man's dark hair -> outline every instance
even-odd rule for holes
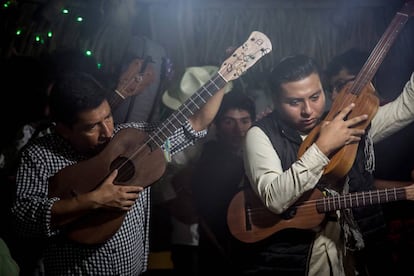
[[[254,121],[256,117],[256,110],[254,101],[251,98],[244,94],[238,91],[233,91],[224,95],[222,102],[218,111],[215,117],[214,122],[217,124],[223,117],[226,112],[231,109],[238,109],[247,111],[250,115],[251,116],[251,120]]]
[[[281,87],[284,83],[296,81],[303,79],[307,77],[313,73],[320,75],[320,68],[316,61],[312,58],[302,54],[297,54],[299,55],[289,56],[282,59],[272,70],[270,74],[269,79],[270,88],[272,92],[273,96],[277,98],[281,91]]]
[[[56,122],[60,122],[68,126],[72,126],[77,121],[79,113],[85,111],[96,108],[106,99],[107,93],[105,89],[97,80],[87,73],[81,72],[70,72],[61,75],[54,84],[50,96],[50,112],[52,120]]]

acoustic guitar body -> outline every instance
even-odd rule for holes
[[[353,127],[365,130],[366,129],[377,112],[379,105],[379,99],[375,94],[375,90],[371,83],[370,83],[363,88],[361,93],[357,94],[352,93],[350,89],[352,85],[351,83],[342,89],[333,103],[329,112],[324,120],[329,121],[333,120],[338,113],[344,108],[348,106],[352,103],[355,103],[355,106],[346,119],[350,119],[364,114],[368,114],[368,119]],[[324,171],[324,177],[330,179],[337,180],[343,178],[349,171],[355,159],[358,147],[358,144],[350,144],[344,146],[329,157],[330,161]],[[304,153],[317,139],[320,133],[320,124],[309,133],[309,134],[302,143],[298,152],[298,157],[301,157]]]
[[[69,224],[65,229],[66,234],[68,238],[72,241],[77,242],[83,244],[90,244],[90,245],[103,243],[112,237],[117,231],[121,226],[127,213],[122,211],[97,210],[96,212],[93,212],[85,216],[78,220],[74,223]]]
[[[302,202],[311,201],[323,196],[319,190],[313,190],[305,194],[298,200],[297,204],[287,211],[282,215],[278,215],[268,210],[255,193],[249,188],[245,188],[234,196],[227,210],[227,224],[232,235],[242,242],[249,243],[253,243],[264,239],[279,231],[289,228],[310,229],[319,225],[325,219],[325,213],[320,213],[317,211],[316,204],[308,204],[302,205]]]
[[[118,169],[118,175],[115,182],[118,185],[135,185],[145,187],[150,185],[159,179],[165,171],[166,163],[162,150],[158,147],[153,150],[145,143],[148,134],[139,130],[131,128],[121,130],[116,134],[108,145],[97,155],[87,160],[66,167],[58,172],[50,179],[49,192],[49,197],[69,198],[84,193],[89,192],[98,187],[102,182],[114,169]]]
[[[320,190],[314,189],[304,193],[293,205],[281,214],[272,213],[260,200],[254,193],[250,187],[246,187],[234,196],[229,205],[227,213],[227,224],[232,235],[237,239],[246,243],[253,243],[263,240],[280,231],[288,228],[305,229],[311,229],[316,227],[325,221],[325,214],[338,210],[367,206],[402,200],[414,200],[414,183],[404,187],[376,190],[338,195],[325,196]]]
[[[50,179],[49,192],[49,197],[59,197],[63,199],[70,198],[80,194],[86,193],[91,191],[98,187],[102,182],[114,169],[118,168],[118,175],[114,184],[121,185],[136,185],[144,187],[151,185],[163,175],[166,167],[166,162],[162,150],[158,147],[153,150],[144,142],[147,138],[147,133],[132,128],[128,128],[119,131],[101,153],[92,158],[64,168],[57,173]],[[126,213],[119,211],[98,210],[65,227],[67,235],[73,241],[86,244],[96,244],[105,241],[115,234],[122,224]]]

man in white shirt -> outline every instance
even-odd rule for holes
[[[323,121],[326,100],[320,77],[320,70],[314,60],[304,55],[298,55],[285,58],[272,70],[270,82],[273,91],[275,111],[260,121],[247,132],[244,156],[246,172],[253,189],[267,208],[277,214],[283,214],[283,218],[295,219],[295,209],[285,212],[305,193],[317,188],[333,193],[343,193],[365,191],[373,188],[373,157],[372,144],[396,132],[414,120],[414,74],[406,85],[402,94],[394,101],[381,106],[366,129],[356,128],[355,125],[366,123],[369,114],[347,118],[355,104],[346,106],[330,121]],[[261,242],[260,248],[251,259],[257,260],[251,267],[251,272],[259,276],[266,271],[273,271],[279,275],[344,275],[353,270],[352,266],[344,265],[344,253],[348,249],[357,250],[364,247],[364,240],[377,238],[376,234],[384,228],[381,209],[371,205],[369,208],[347,209],[338,216],[330,216],[316,229],[284,229]],[[355,161],[348,173],[341,181],[341,185],[334,186],[323,178],[324,171],[333,155],[344,146],[359,143]],[[316,126],[320,126],[320,131],[316,139],[298,159],[299,148],[306,137]]]

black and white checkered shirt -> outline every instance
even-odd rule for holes
[[[13,212],[16,222],[16,231],[25,237],[46,237],[48,241],[43,256],[43,261],[46,275],[97,275],[101,276],[108,275],[139,275],[147,269],[149,247],[150,187],[148,187],[140,194],[133,207],[127,214],[120,229],[107,242],[97,245],[83,245],[72,242],[60,235],[58,230],[51,229],[51,206],[60,198],[48,198],[48,182],[49,178],[65,167],[86,158],[77,154],[65,140],[56,134],[53,133],[33,141],[23,152],[21,162],[17,175],[17,198],[13,208]],[[206,135],[206,131],[195,132],[187,121],[184,127],[179,128],[168,138],[171,155],[180,151]],[[147,132],[153,131],[157,125],[144,123],[129,123],[117,126],[115,132],[126,127],[137,128]]]

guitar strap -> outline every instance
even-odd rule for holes
[[[365,244],[361,233],[353,216],[352,209],[345,209],[341,211],[340,222],[342,228],[344,232],[345,245],[348,250],[353,251],[356,249],[360,250],[365,247]],[[344,186],[344,193],[348,193],[349,189],[349,177],[347,177]]]

